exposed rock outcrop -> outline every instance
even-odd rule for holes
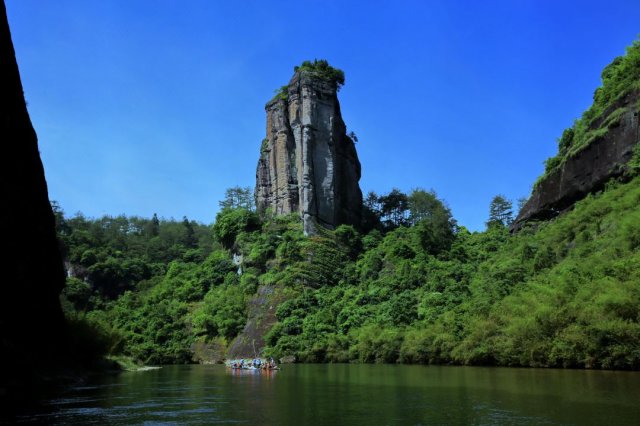
[[[626,170],[625,166],[632,157],[634,146],[640,142],[639,117],[638,105],[640,93],[632,92],[614,103],[591,127],[595,129],[600,128],[612,112],[624,107],[624,112],[615,120],[610,123],[605,134],[596,138],[578,153],[568,159],[557,169],[541,180],[534,189],[531,196],[521,210],[513,226],[517,230],[524,223],[531,220],[546,220],[555,216],[589,194],[603,188],[606,182],[613,178],[623,176]]]
[[[360,165],[353,140],[346,134],[346,128],[341,115],[336,82],[324,79],[310,71],[298,70],[280,94],[266,105],[267,121],[266,137],[262,145],[257,169],[255,195],[257,209],[263,213],[269,209],[276,215],[299,213],[303,220],[305,234],[315,234],[317,224],[330,228],[343,224],[360,225],[362,210],[362,194],[358,184],[361,174]]]
[[[5,391],[4,386],[21,385],[13,380],[24,381],[37,362],[56,362],[48,357],[55,353],[64,329],[64,321],[58,296],[64,285],[65,275],[55,233],[55,220],[49,201],[44,172],[38,149],[37,138],[28,114],[6,14],[6,10],[3,1],[0,12],[0,132],[3,148],[0,170],[0,191],[3,207],[0,211],[0,219],[3,226],[3,244],[6,250],[2,258],[0,297],[0,352],[2,356],[2,376],[0,380],[0,397]]]
[[[246,324],[241,333],[231,343],[227,352],[227,358],[253,357],[260,355],[266,345],[264,339],[265,335],[277,321],[276,312],[278,306],[290,297],[281,289],[270,286],[260,286],[248,305],[248,319]]]

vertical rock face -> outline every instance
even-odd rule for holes
[[[362,172],[353,141],[346,133],[346,127],[342,119],[338,100],[336,83],[322,78],[312,72],[299,70],[278,96],[266,105],[267,121],[267,133],[262,145],[257,169],[255,195],[257,210],[264,212],[270,209],[276,216],[298,212],[302,218],[306,235],[315,234],[317,225],[332,228],[340,224],[359,225],[361,220],[362,194],[358,183]]]
[[[6,250],[2,258],[0,293],[0,352],[4,358],[1,371],[8,375],[0,378],[0,395],[3,385],[11,385],[12,378],[25,374],[24,367],[31,369],[37,360],[49,359],[59,341],[64,329],[62,313],[58,296],[64,285],[65,277],[55,232],[55,219],[49,202],[46,182],[37,144],[37,138],[28,114],[8,24],[4,2],[0,6],[0,138],[3,150],[0,159],[0,194],[3,205],[0,216],[3,227],[3,244]]]

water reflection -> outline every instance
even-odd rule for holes
[[[226,371],[233,376],[248,377],[258,377],[262,378],[271,379],[275,377],[279,370],[263,369],[250,369],[228,368],[227,366]]]
[[[25,414],[20,421],[56,424],[141,424],[147,423],[202,424],[298,425],[303,424],[325,425],[416,424],[519,424],[523,425],[556,424],[635,424],[640,415],[640,373],[619,372],[376,365],[287,365],[283,371],[233,370],[220,366],[169,366],[160,370],[104,377],[83,387],[76,388],[47,402],[41,411]]]

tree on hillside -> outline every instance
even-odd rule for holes
[[[160,222],[158,218],[156,213],[154,213],[152,218],[149,222],[146,227],[146,233],[151,237],[155,237],[159,235],[160,227]]]
[[[455,238],[456,228],[456,222],[453,217],[449,208],[439,199],[434,191],[427,191],[418,188],[413,190],[408,198],[409,210],[409,224],[416,226],[422,247],[429,253],[433,255],[437,255],[444,251],[449,250]]]
[[[410,224],[414,225],[424,219],[431,217],[439,211],[445,208],[442,202],[438,199],[436,194],[433,190],[429,191],[419,188],[413,189],[408,198],[409,218],[408,220]]]
[[[509,226],[513,221],[513,209],[512,202],[502,195],[497,195],[491,200],[489,211],[489,218],[486,224],[488,228],[494,226]]]
[[[379,202],[381,206],[381,215],[382,222],[387,229],[393,229],[408,224],[409,201],[407,195],[394,187],[390,193],[379,197]]]
[[[198,244],[198,238],[196,237],[194,228],[192,222],[191,223],[185,215],[182,222],[184,228],[184,232],[183,243],[185,247],[190,248],[196,248]]]
[[[365,234],[374,229],[382,230],[381,219],[381,209],[379,201],[379,197],[374,191],[369,191],[363,201],[362,230]]]
[[[255,211],[255,206],[252,188],[250,187],[242,187],[237,186],[226,189],[224,200],[220,201],[219,205],[221,209],[231,209],[242,208],[251,211]]]
[[[260,225],[260,221],[259,216],[255,213],[243,208],[231,209],[227,208],[219,212],[216,216],[216,220],[212,228],[214,237],[226,248],[232,248],[238,235],[242,232],[250,232],[259,229]]]

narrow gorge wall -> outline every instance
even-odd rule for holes
[[[49,201],[44,172],[38,149],[37,138],[28,114],[3,1],[0,12],[0,135],[2,142],[0,193],[3,207],[0,211],[0,219],[3,226],[3,242],[5,253],[2,258],[0,293],[0,351],[3,361],[0,394],[4,391],[3,387],[14,385],[13,379],[24,381],[27,373],[39,363],[55,363],[50,355],[55,353],[64,329],[64,321],[58,297],[64,285],[65,277],[55,231],[55,220]]]
[[[266,105],[267,121],[266,137],[263,142],[257,168],[255,194],[257,209],[262,212],[270,210],[278,216],[298,212],[303,220],[305,235],[315,234],[317,225],[332,228],[340,224],[360,225],[362,210],[362,194],[358,184],[361,174],[361,168],[353,141],[346,133],[346,127],[343,121],[337,96],[337,85],[307,71],[297,71],[286,88],[275,98]]]

